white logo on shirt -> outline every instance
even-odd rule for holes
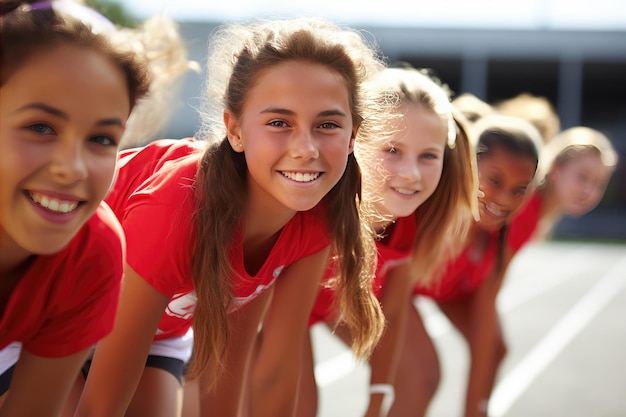
[[[170,316],[185,320],[190,319],[192,316],[195,309],[195,305],[197,301],[197,297],[195,291],[191,291],[193,292],[175,294],[171,299],[166,308],[165,313]]]

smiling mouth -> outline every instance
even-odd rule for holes
[[[313,181],[320,177],[321,172],[308,173],[284,171],[279,171],[283,176],[291,180],[298,182],[305,183]]]
[[[400,194],[409,196],[412,195],[416,194],[418,191],[409,189],[402,188],[398,188],[392,187],[392,189]]]
[[[74,210],[80,205],[81,201],[71,200],[67,200],[59,199],[48,196],[41,194],[35,192],[29,191],[28,194],[31,200],[38,204],[40,206],[50,211],[55,213],[59,213],[63,214],[68,213]]]
[[[486,211],[490,214],[496,217],[503,218],[504,218],[508,215],[508,211],[499,210],[486,203],[483,204],[483,205]]]

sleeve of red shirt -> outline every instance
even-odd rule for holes
[[[126,235],[127,247],[127,262],[130,267],[159,292],[170,297],[182,288],[188,286],[191,279],[190,267],[195,237],[193,230],[193,179],[195,175],[195,162],[191,161],[154,177],[145,187],[132,194],[127,201],[121,221]]]

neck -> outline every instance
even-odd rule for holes
[[[244,244],[249,241],[262,241],[273,236],[285,226],[295,215],[296,211],[292,210],[273,200],[265,198],[256,198],[251,192],[247,199],[245,208],[242,214],[243,220]]]
[[[6,277],[10,277],[21,276],[25,271],[34,257],[35,256],[12,242],[5,242],[0,245],[0,279],[4,279]]]

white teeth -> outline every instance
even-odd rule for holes
[[[395,191],[401,194],[406,195],[412,195],[416,193],[416,191],[408,189],[400,188],[395,188]]]
[[[506,213],[505,211],[501,211],[494,208],[487,204],[484,205],[484,206],[487,211],[491,214],[498,217],[505,217]]]
[[[312,181],[316,179],[320,176],[320,172],[314,173],[291,172],[282,171],[282,175],[288,178],[297,182],[308,182]]]
[[[51,211],[59,213],[67,213],[73,211],[78,205],[78,201],[71,201],[56,199],[46,196],[30,192],[30,196],[33,201],[37,203],[41,206]]]

